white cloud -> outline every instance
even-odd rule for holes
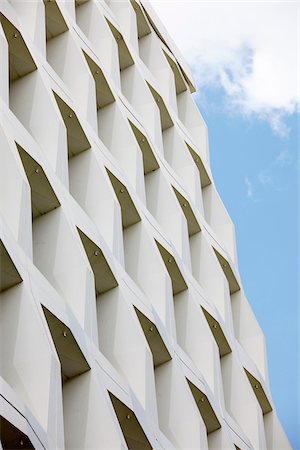
[[[286,135],[289,131],[284,122],[284,117],[299,110],[299,83],[297,86],[297,75],[299,75],[299,56],[297,47],[300,27],[299,20],[300,7],[298,1],[248,1],[244,0],[230,1],[197,1],[151,0],[152,5],[169,31],[173,39],[191,66],[199,89],[203,86],[213,85],[222,87],[226,95],[227,103],[231,110],[246,115],[255,115],[269,122],[273,130],[280,135]]]
[[[245,177],[244,180],[246,187],[247,191],[246,189],[246,194],[249,199],[252,199],[253,197],[253,187],[251,182],[248,177]]]
[[[285,148],[281,150],[276,157],[275,162],[275,164],[283,166],[285,165],[289,165],[293,163],[293,156],[291,152],[288,148]]]
[[[261,184],[264,185],[272,184],[273,180],[271,175],[268,170],[261,170],[258,174],[258,179]]]

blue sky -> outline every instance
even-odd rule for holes
[[[193,70],[198,92],[195,98],[209,129],[209,135],[212,171],[217,188],[235,224],[240,272],[246,294],[266,337],[271,391],[280,420],[294,449],[300,450],[300,420],[299,411],[300,399],[299,344],[299,287],[296,282],[299,271],[299,172],[300,168],[299,147],[299,84],[296,77],[299,72],[299,57],[297,51],[300,29],[299,20],[300,6],[296,1],[209,1],[153,1],[153,6]]]

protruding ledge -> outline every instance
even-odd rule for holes
[[[189,237],[201,231],[200,225],[199,224],[189,203],[182,194],[180,194],[173,186],[173,189],[180,205],[185,216],[187,221]]]
[[[60,204],[54,191],[42,167],[20,146],[16,144],[19,152],[26,175],[30,185],[31,191],[32,215],[33,220],[42,215],[47,213],[60,206]]]
[[[21,34],[17,28],[0,12],[0,21],[3,27],[4,32],[8,42],[9,50],[9,77],[10,83],[32,72],[37,69],[36,65],[29,51]]]
[[[102,71],[98,65],[84,52],[83,52],[87,62],[92,75],[95,81],[96,90],[97,108],[98,109],[102,108],[114,102],[115,99],[108,83]]]
[[[122,35],[116,27],[106,18],[106,20],[118,46],[119,61],[120,69],[121,70],[123,70],[129,67],[134,64],[134,61],[129,51],[125,41]]]
[[[151,147],[145,135],[134,125],[129,121],[129,123],[131,127],[142,153],[143,159],[144,173],[145,175],[159,168],[159,165],[154,155]]]
[[[214,249],[214,251],[217,257],[223,271],[228,282],[230,291],[230,295],[240,290],[240,287],[238,282],[229,263],[228,262],[218,251]]]
[[[136,0],[130,0],[136,15],[137,23],[138,37],[139,39],[146,36],[151,33],[151,29],[147,20],[140,5],[139,4]]]
[[[44,314],[56,349],[61,365],[62,375],[63,382],[67,380],[90,370],[90,367],[85,358],[79,346],[70,329],[46,308],[43,307]]]
[[[66,128],[67,132],[68,150],[68,154],[69,158],[78,154],[90,148],[91,146],[86,136],[75,112],[54,92],[53,92],[58,106]]]
[[[153,97],[159,109],[160,113],[162,131],[164,131],[174,125],[169,112],[161,95],[157,93],[157,91],[147,82],[148,86]]]
[[[152,447],[143,430],[134,412],[130,409],[127,406],[111,393],[109,392],[110,397],[123,434],[127,445],[129,450],[152,450]]]
[[[127,228],[132,225],[142,220],[141,219],[129,193],[127,189],[124,184],[119,181],[108,169],[106,169],[111,182],[119,202],[121,207],[122,218],[122,222],[123,228]]]
[[[46,25],[46,39],[47,41],[69,30],[63,16],[57,3],[53,0],[44,0],[45,9]]]
[[[198,408],[206,427],[207,433],[208,434],[217,430],[222,427],[206,395],[195,386],[191,381],[187,379],[190,388]]]
[[[99,295],[105,292],[118,286],[117,281],[100,248],[89,238],[79,229],[78,230],[79,234],[87,256],[92,269],[94,274],[96,294]]]
[[[172,282],[173,295],[175,295],[189,288],[188,287],[182,274],[178,266],[174,257],[156,240],[156,243],[161,255],[170,277]]]
[[[135,310],[145,335],[147,341],[151,350],[153,357],[154,367],[156,367],[170,360],[171,360],[171,356],[157,328],[155,324],[148,319],[142,312],[135,308]]]
[[[0,432],[1,444],[4,450],[12,449],[10,450],[27,449],[25,450],[34,449],[34,447],[29,437],[2,416],[0,416]]]
[[[23,281],[11,258],[6,249],[1,239],[0,244],[0,293],[22,282]]]
[[[266,414],[272,411],[272,407],[268,399],[260,382],[249,372],[245,369],[244,369],[251,385],[255,395],[261,407],[263,414]]]
[[[220,358],[228,354],[232,351],[230,346],[218,321],[211,315],[202,307],[203,312],[209,325],[214,337],[219,349]]]
[[[175,83],[176,90],[176,94],[178,95],[183,92],[187,90],[187,86],[184,78],[176,62],[164,51],[165,56],[169,65],[170,65],[172,71],[173,71]]]
[[[201,183],[201,187],[204,188],[211,184],[211,182],[210,178],[208,174],[201,158],[196,152],[197,151],[193,150],[186,142],[186,144],[191,155],[197,167],[200,174]]]

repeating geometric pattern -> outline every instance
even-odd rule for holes
[[[0,386],[1,448],[74,449],[290,449],[289,444],[276,415],[269,390],[264,337],[244,294],[238,270],[233,225],[218,195],[210,172],[207,128],[191,96],[195,89],[190,71],[148,3],[136,0],[113,1],[87,0],[2,0],[0,4],[0,28],[1,268],[0,326],[1,330]]]

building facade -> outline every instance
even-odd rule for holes
[[[278,420],[269,390],[264,337],[244,294],[238,270],[233,225],[217,193],[210,170],[207,128],[193,100],[194,83],[189,69],[148,3],[136,0],[113,1],[87,0],[3,0],[0,4],[0,135],[1,283],[0,306],[0,428],[2,449],[207,449],[212,450],[291,449]]]

